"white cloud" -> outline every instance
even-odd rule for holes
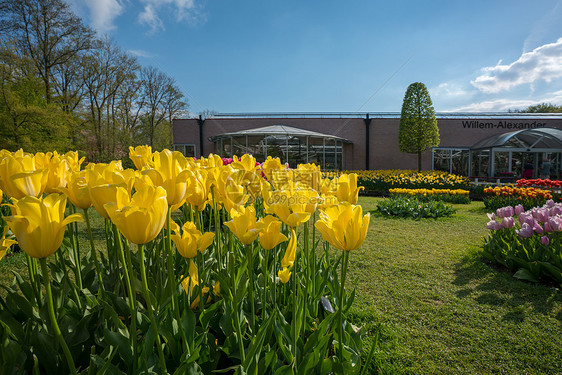
[[[131,49],[126,52],[129,52],[131,54],[139,57],[152,58],[153,56],[152,54],[146,51],[142,50],[139,50]]]
[[[165,29],[164,23],[160,17],[160,14],[165,11],[172,12],[175,16],[175,22],[181,22],[186,21],[188,24],[193,25],[205,21],[205,17],[200,11],[194,0],[140,0],[144,5],[143,11],[138,15],[138,22],[149,27],[151,34]]]
[[[562,105],[562,91],[557,91],[538,99],[498,99],[479,102],[456,108],[451,110],[453,112],[490,112],[523,109],[533,105],[544,103],[549,103],[557,105]]]
[[[504,64],[500,61],[496,66],[482,68],[483,73],[470,83],[484,93],[496,93],[511,89],[512,87],[524,84],[532,84],[538,81],[542,80],[548,83],[555,79],[562,77],[562,38],[560,38],[554,43],[546,44],[536,48],[532,51],[523,53],[518,59],[509,65]]]
[[[441,96],[454,97],[463,96],[468,94],[468,92],[460,87],[453,84],[445,83],[440,83],[437,87],[429,88],[429,93],[430,91],[431,96]]]
[[[117,17],[123,13],[124,7],[122,0],[72,0],[73,9],[77,9],[79,14],[85,13],[85,9],[87,9],[87,17],[90,21],[91,26],[98,32],[102,34],[107,33],[116,28],[114,21]]]

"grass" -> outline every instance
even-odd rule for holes
[[[508,273],[500,271],[482,261],[479,252],[483,237],[487,235],[485,210],[481,201],[467,205],[454,205],[458,213],[450,218],[413,220],[386,218],[376,213],[376,202],[382,198],[362,197],[359,203],[372,215],[369,233],[362,247],[350,255],[349,280],[357,279],[358,295],[352,312],[354,320],[368,327],[382,322],[384,345],[377,358],[381,373],[427,374],[551,374],[562,373],[562,335],[562,293],[553,286],[535,285],[516,280]]]
[[[516,280],[511,275],[483,262],[479,256],[483,237],[487,235],[485,209],[482,202],[474,202],[469,205],[453,205],[458,213],[449,218],[416,220],[386,218],[376,213],[376,203],[383,198],[361,197],[359,203],[372,214],[369,234],[363,246],[350,254],[350,267],[348,272],[349,288],[357,281],[357,298],[350,314],[353,321],[369,330],[380,324],[383,342],[382,348],[375,354],[375,367],[385,374],[562,374],[562,293],[554,286],[536,285]],[[20,253],[0,261],[0,284],[11,284],[13,270],[26,275],[25,257]],[[91,213],[97,247],[105,248],[103,221],[92,208]],[[81,250],[84,255],[89,249],[86,234],[85,224],[79,224]]]

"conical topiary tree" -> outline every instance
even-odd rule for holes
[[[399,129],[399,146],[401,152],[414,153],[418,155],[418,171],[421,171],[421,153],[429,148],[438,146],[440,142],[439,131],[435,114],[431,99],[426,87],[423,83],[417,82],[411,84],[406,91],[402,107]]]

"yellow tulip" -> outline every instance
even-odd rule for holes
[[[12,245],[16,243],[17,243],[17,241],[7,238],[6,239],[6,234],[9,227],[7,225],[4,230],[4,232],[2,238],[0,238],[0,260],[4,257],[7,251],[10,247]]]
[[[43,193],[47,184],[49,172],[47,168],[36,169],[35,160],[35,156],[20,151],[13,153],[5,153],[0,160],[0,188],[9,196],[16,199],[20,199],[26,196],[40,197]]]
[[[283,284],[285,284],[290,280],[291,272],[288,268],[283,268],[283,269],[278,271],[278,276],[280,280]]]
[[[228,212],[239,207],[243,206],[248,201],[249,197],[245,190],[243,186],[237,183],[233,178],[227,177],[222,190],[223,198],[223,203]]]
[[[209,154],[208,158],[202,157],[196,161],[200,168],[206,168],[208,169],[223,166],[223,162],[222,158],[218,155],[214,154]]]
[[[181,283],[183,288],[186,293],[191,296],[192,302],[190,306],[191,309],[197,309],[200,300],[199,293],[194,299],[194,288],[200,284],[200,280],[198,276],[198,270],[194,262],[190,259],[189,272],[189,276],[184,278],[181,276],[182,280]],[[207,294],[209,290],[208,286],[202,288],[202,293]],[[218,290],[220,294],[220,286],[218,286]]]
[[[238,158],[235,154],[233,157],[234,161],[231,164],[232,168],[240,170],[244,170],[250,172],[251,172],[255,171],[257,167],[256,164],[256,160],[253,156],[248,154],[244,154],[241,158]]]
[[[75,172],[70,175],[66,187],[60,187],[59,190],[65,194],[76,207],[83,209],[87,209],[92,206],[92,202],[88,185],[88,175],[86,171],[81,171],[79,172]]]
[[[316,222],[315,226],[321,234],[324,239],[337,248],[341,250],[353,250],[358,248],[363,242],[367,234],[370,218],[370,214],[362,215],[362,210],[361,206],[357,206],[346,202],[339,205],[326,208],[324,211],[320,211],[320,219]]]
[[[357,204],[359,191],[365,189],[362,186],[358,187],[357,184],[357,175],[354,173],[350,174],[342,174],[338,179],[336,195],[340,202],[348,202],[352,204]]]
[[[292,267],[294,263],[296,257],[297,241],[297,237],[294,228],[292,228],[291,231],[291,237],[287,246],[283,259],[281,260],[281,264],[283,268],[285,268]]]
[[[43,258],[52,254],[61,246],[64,236],[65,226],[70,223],[83,220],[81,214],[72,214],[64,219],[64,213],[66,205],[66,196],[62,194],[50,194],[43,199],[27,196],[19,200],[13,199],[14,203],[9,205],[13,215],[5,218],[10,228],[15,235],[22,250],[32,257],[37,258]]]
[[[142,173],[148,176],[152,181],[155,186],[160,186],[164,188],[167,194],[167,200],[173,212],[179,208],[185,201],[188,191],[188,180],[190,171],[188,169],[188,162],[184,155],[177,151],[172,152],[166,149],[161,152],[154,152],[154,167],[150,169],[146,169]]]
[[[171,225],[174,234],[171,235],[171,238],[174,242],[179,253],[186,258],[194,258],[197,254],[198,251],[202,253],[211,245],[215,234],[210,232],[207,232],[203,234],[198,230],[193,222],[187,221],[182,227],[182,233],[181,233],[178,225],[174,223],[176,225]]]
[[[127,190],[123,185],[113,184],[108,184],[93,186],[92,187],[89,183],[88,187],[91,200],[95,208],[100,215],[107,219],[111,218],[106,210],[105,205],[112,202],[116,203],[127,202],[130,200],[130,195]]]
[[[244,245],[248,245],[252,243],[263,229],[261,225],[257,222],[255,208],[251,205],[247,207],[241,206],[237,208],[232,208],[230,212],[232,220],[224,223]]]
[[[275,191],[270,194],[269,199],[269,210],[274,212],[285,224],[291,227],[297,227],[301,224],[308,221],[316,209],[319,199],[318,193],[311,189],[302,189],[298,190],[293,190]]]
[[[203,169],[193,171],[189,171],[188,186],[187,190],[186,201],[196,208],[200,211],[203,211],[206,205],[210,192],[211,182],[212,180],[208,178],[208,172]]]
[[[142,170],[146,168],[151,168],[153,161],[152,147],[147,145],[139,146],[133,148],[131,145],[129,148],[129,157],[133,162],[135,166],[138,170]]]
[[[260,243],[265,250],[270,250],[281,243],[289,239],[281,232],[281,226],[282,222],[270,215],[268,215],[259,221],[261,222],[263,228],[263,231],[259,233],[259,239]]]
[[[166,221],[168,206],[166,198],[166,191],[161,187],[155,187],[148,185],[134,193],[130,201],[123,200],[104,204],[104,207],[112,221],[126,238],[133,243],[138,244],[144,244],[154,239],[161,231]],[[123,187],[118,187],[118,196],[125,197],[129,194]]]
[[[285,170],[285,164],[282,164],[279,158],[273,158],[269,155],[262,165],[262,169],[265,176],[269,181],[273,180],[273,175],[276,174],[281,173],[283,172],[280,172]]]

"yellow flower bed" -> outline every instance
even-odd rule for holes
[[[462,189],[413,189],[396,188],[392,189],[389,189],[389,193],[394,194],[405,194],[413,196],[420,195],[425,195],[423,196],[432,195],[469,195],[469,191]]]

